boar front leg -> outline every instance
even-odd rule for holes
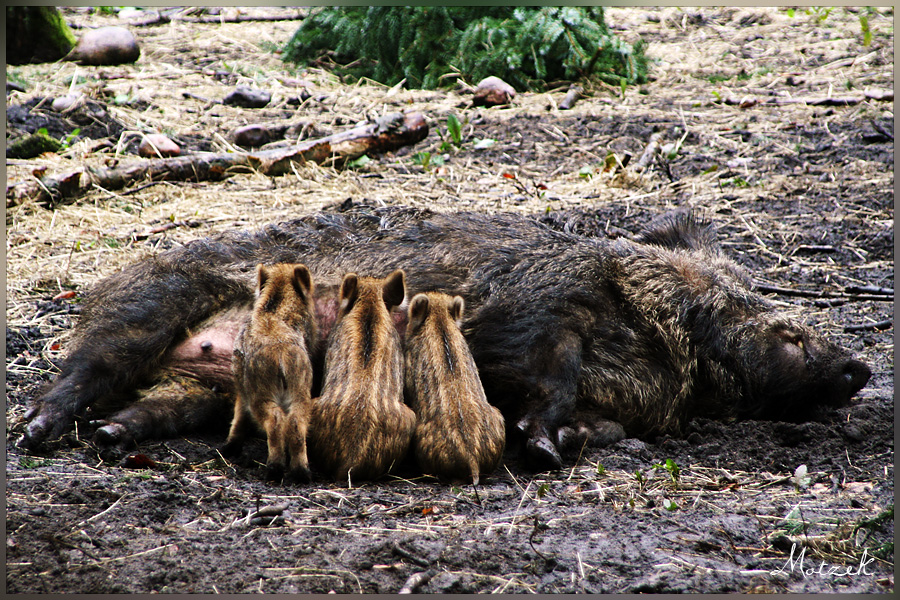
[[[578,376],[581,368],[581,353],[582,345],[580,337],[572,331],[554,335],[554,340],[546,344],[541,344],[531,357],[528,373],[533,373],[526,380],[529,389],[525,415],[515,425],[525,436],[525,451],[535,468],[550,470],[562,467],[562,460],[556,444],[559,426],[569,421],[575,408]]]
[[[96,422],[100,426],[95,433],[95,441],[100,445],[122,447],[148,439],[174,437],[189,432],[227,424],[228,418],[232,413],[232,402],[229,396],[192,378],[168,373],[153,387],[141,392],[139,400],[104,421]]]

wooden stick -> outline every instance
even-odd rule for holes
[[[144,160],[113,168],[97,168],[83,167],[58,175],[13,184],[7,188],[7,206],[13,206],[25,199],[34,199],[45,204],[52,205],[78,197],[96,185],[108,190],[121,189],[132,183],[144,181],[195,181],[220,180],[236,172],[258,171],[269,176],[277,176],[291,172],[292,163],[312,162],[342,164],[365,154],[379,154],[419,142],[427,136],[428,126],[421,113],[393,113],[352,129],[316,140],[307,140],[289,148],[281,148],[245,153],[203,153],[163,159]]]
[[[865,288],[860,288],[848,287],[844,292],[829,292],[823,291],[801,290],[768,285],[759,283],[754,283],[755,290],[762,293],[773,293],[787,296],[811,298],[828,298],[856,300],[893,301],[893,290],[887,290],[891,293],[854,293],[850,290]],[[877,288],[883,292],[885,289]]]
[[[886,320],[874,323],[854,325],[849,325],[842,328],[845,333],[864,331],[881,331],[892,327],[892,320]]]
[[[749,97],[745,97],[741,99],[731,96],[722,99],[722,104],[749,107],[759,104],[774,104],[778,105],[797,104],[804,104],[812,106],[849,106],[859,104],[867,100],[888,101],[893,101],[894,95],[892,90],[872,90],[861,95],[845,96],[839,96],[788,98],[771,97],[762,99]]]

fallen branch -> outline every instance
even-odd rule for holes
[[[854,325],[849,325],[844,327],[843,330],[846,333],[864,331],[881,331],[892,327],[892,320],[885,320],[879,322],[866,324]]]
[[[170,9],[155,11],[146,16],[133,19],[125,19],[128,27],[139,27],[164,25],[174,21],[179,22],[202,24],[236,23],[253,22],[271,22],[301,20],[306,16],[299,13],[279,15],[248,15],[244,14],[228,15],[214,15],[190,16],[184,15],[185,9],[180,7]],[[90,27],[75,23],[68,23],[69,27],[76,29],[85,29]]]
[[[138,161],[121,167],[105,168],[83,167],[64,173],[13,184],[7,188],[7,208],[27,199],[32,199],[51,206],[63,201],[77,198],[95,186],[108,190],[121,189],[134,182],[153,181],[195,181],[220,180],[234,173],[257,171],[271,177],[292,172],[290,164],[311,161],[317,163],[343,164],[366,154],[379,154],[419,142],[427,136],[428,125],[420,113],[393,113],[352,129],[316,140],[306,140],[290,148],[281,148],[245,153],[201,153],[171,158]]]
[[[894,94],[892,90],[867,91],[861,95],[794,98],[785,98],[773,97],[762,99],[750,97],[737,98],[733,96],[722,98],[721,103],[728,105],[736,105],[742,108],[748,108],[760,104],[786,105],[791,104],[805,104],[811,106],[852,106],[869,100],[884,101],[894,101]]]
[[[173,20],[191,23],[209,24],[226,23],[263,22],[270,22],[300,20],[304,19],[305,15],[298,14],[288,15],[260,15],[258,16],[237,14],[232,16],[222,16],[212,15],[193,17],[180,17]]]
[[[823,298],[854,300],[893,301],[893,290],[881,288],[876,288],[868,286],[861,287],[851,286],[840,292],[801,290],[757,283],[754,286],[755,290],[762,293],[772,293],[787,296],[822,299]],[[863,290],[866,290],[862,293],[857,293]]]

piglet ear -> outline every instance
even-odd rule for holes
[[[454,296],[451,300],[449,308],[450,317],[459,325],[461,321],[464,309],[465,304],[464,299],[460,296]]]
[[[382,290],[383,299],[388,309],[402,304],[405,297],[405,275],[404,271],[398,269],[392,273],[385,279]]]
[[[340,290],[340,304],[339,313],[342,315],[347,314],[352,308],[358,296],[358,276],[354,273],[347,273],[342,282]]]
[[[257,291],[262,290],[262,289],[269,278],[269,271],[267,267],[262,264],[257,264]]]
[[[419,327],[426,318],[428,314],[430,303],[428,296],[424,294],[418,294],[410,301],[408,313],[409,315],[408,333]]]
[[[294,268],[292,283],[296,291],[301,298],[308,298],[311,294],[313,288],[312,275],[308,268],[302,264],[298,264]]]

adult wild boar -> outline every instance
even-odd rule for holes
[[[469,310],[462,326],[490,402],[501,409],[512,432],[520,431],[530,463],[536,468],[559,467],[561,446],[610,443],[625,435],[640,436],[677,431],[692,416],[801,420],[819,406],[843,406],[868,381],[870,370],[813,329],[779,314],[765,298],[753,292],[746,272],[721,252],[712,229],[684,212],[661,217],[635,239],[600,240],[554,231],[528,217],[511,214],[437,213],[409,208],[356,206],[340,214],[319,214],[249,232],[229,232],[195,241],[132,266],[99,282],[86,299],[75,341],[56,381],[30,410],[22,445],[31,448],[70,429],[74,417],[99,401],[127,401],[138,388],[153,385],[162,364],[168,369],[183,346],[204,346],[209,362],[231,351],[218,347],[234,325],[217,329],[216,318],[250,306],[257,263],[303,262],[317,281],[337,283],[346,271],[380,278],[401,267],[407,274],[407,294],[433,291],[462,296]],[[193,329],[216,336],[216,348],[190,337]],[[229,390],[231,381],[207,376],[203,384]]]

